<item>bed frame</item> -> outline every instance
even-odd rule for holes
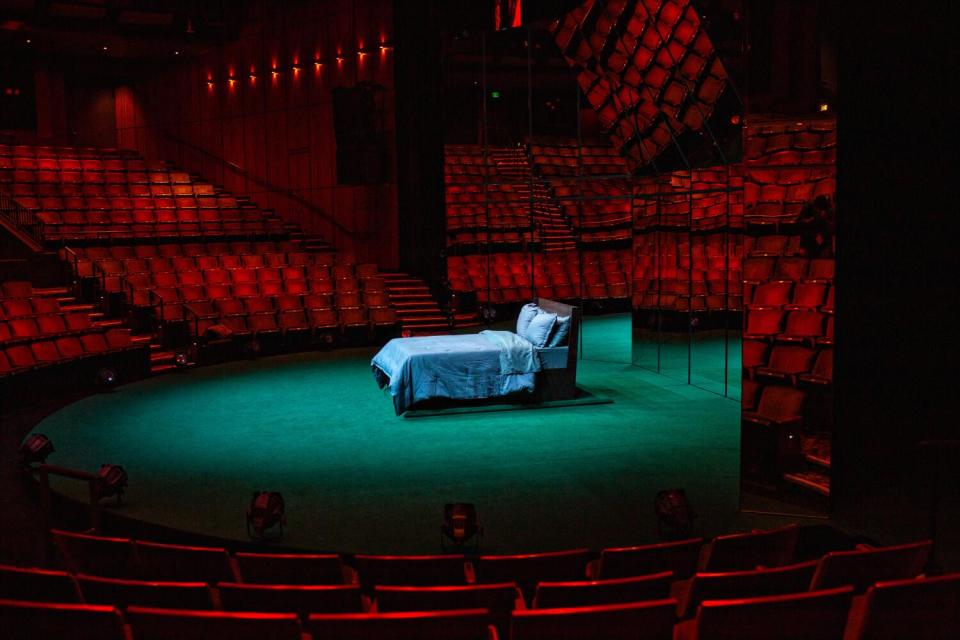
[[[562,316],[571,316],[571,323],[566,346],[539,350],[543,352],[557,352],[556,363],[552,362],[555,358],[549,358],[550,362],[545,364],[543,369],[535,375],[535,395],[539,401],[566,400],[576,398],[576,371],[580,325],[580,308],[544,298],[537,298],[537,305],[546,311]],[[561,356],[562,351],[566,352],[565,366],[560,366]]]

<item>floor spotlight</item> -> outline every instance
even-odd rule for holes
[[[98,370],[96,378],[96,382],[99,386],[107,388],[113,387],[117,381],[117,372],[113,369],[108,367],[104,367]]]
[[[252,538],[263,538],[266,532],[276,524],[279,528],[279,537],[283,537],[283,527],[286,520],[285,513],[285,502],[280,492],[261,491],[254,492],[246,512],[247,535]]]
[[[177,351],[174,356],[174,364],[179,368],[184,368],[190,365],[190,361],[188,355],[186,351]]]
[[[49,454],[55,451],[52,441],[46,436],[42,434],[30,434],[22,443],[20,449],[21,454],[24,464],[29,465],[35,463],[43,464]]]
[[[660,490],[656,495],[654,507],[658,520],[658,530],[661,538],[672,539],[677,539],[689,537],[692,528],[693,520],[696,516],[688,499],[683,489]]]
[[[97,474],[94,487],[93,496],[96,501],[112,496],[116,498],[117,505],[121,502],[126,488],[128,485],[128,476],[124,468],[121,465],[103,464]]]
[[[467,541],[476,535],[476,547],[479,548],[479,541],[483,534],[483,529],[479,522],[476,506],[470,503],[448,503],[444,505],[443,516],[443,522],[441,526],[441,547],[446,550],[445,541],[450,540],[455,549],[462,549]]]

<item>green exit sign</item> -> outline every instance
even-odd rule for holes
[[[502,96],[501,95],[499,91],[493,90],[490,94],[491,99],[498,99]]]

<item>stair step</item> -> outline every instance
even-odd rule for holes
[[[108,319],[102,320],[93,321],[92,324],[97,327],[102,328],[114,328],[123,326],[122,320],[118,319]]]
[[[57,296],[59,301],[61,297],[69,295],[69,291],[67,287],[56,287],[40,288],[34,287],[32,290],[35,295],[44,296]]]
[[[172,351],[155,351],[150,354],[151,363],[173,362],[175,356]]]
[[[168,372],[177,369],[177,365],[171,363],[169,364],[160,364],[151,366],[151,373],[155,375]]]

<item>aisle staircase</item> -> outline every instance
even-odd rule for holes
[[[803,436],[802,445],[803,464],[800,468],[781,475],[784,481],[825,497],[830,496],[831,438],[829,433],[824,434],[812,433]]]
[[[545,251],[560,251],[576,248],[575,236],[571,224],[564,214],[547,183],[540,178],[531,174],[531,158],[522,148],[496,149],[491,152],[491,157],[496,166],[498,173],[516,185],[517,192],[529,197],[532,190],[534,221],[539,231],[536,235],[542,240]]]
[[[400,325],[402,336],[418,336],[448,333],[451,327],[450,321],[430,292],[429,288],[423,280],[401,272],[384,272],[383,275],[390,304],[395,308]]]

